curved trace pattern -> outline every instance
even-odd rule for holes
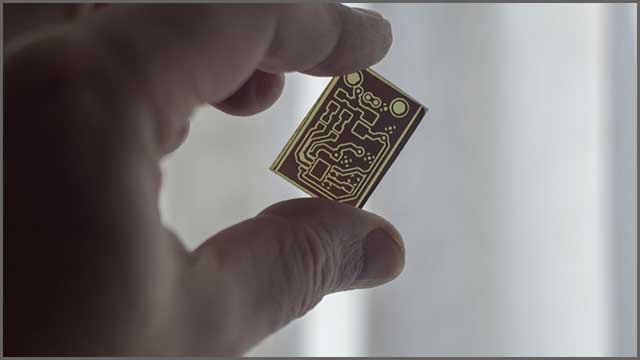
[[[312,195],[347,203],[361,207],[397,154],[425,112],[424,108],[371,70],[368,69],[333,79],[318,102],[314,106],[292,138],[275,161],[272,167],[274,171]]]

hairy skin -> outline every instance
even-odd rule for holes
[[[238,355],[317,304],[324,295],[338,291],[380,285],[399,275],[404,263],[404,246],[397,230],[385,220],[365,211],[323,199],[296,199],[275,204],[254,217],[215,234],[190,254],[175,236],[161,224],[157,198],[161,183],[158,161],[181,144],[188,133],[189,115],[195,106],[208,103],[231,114],[248,116],[266,109],[281,95],[285,72],[296,71],[325,76],[348,73],[374,64],[385,55],[391,43],[390,25],[381,16],[335,4],[316,5],[252,5],[110,6],[98,11],[77,12],[72,21],[49,23],[10,39],[4,60],[4,191],[5,197],[4,240],[4,341],[5,355]],[[4,16],[19,13],[19,5],[8,5]]]

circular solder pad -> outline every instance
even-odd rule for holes
[[[362,74],[359,72],[354,72],[356,73],[352,73],[345,76],[345,83],[350,86],[353,87],[357,86],[361,84],[363,79]]]
[[[390,111],[392,115],[398,118],[403,117],[407,114],[409,110],[409,106],[406,100],[402,98],[396,98],[391,102],[390,107]]]

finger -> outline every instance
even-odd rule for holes
[[[270,333],[308,311],[327,294],[347,289],[372,287],[389,281],[400,273],[404,264],[404,248],[400,235],[392,225],[380,217],[357,208],[324,199],[297,199],[280,203],[264,210],[257,216],[225,230],[214,236],[197,249],[194,255],[194,270],[204,287],[217,289],[230,302],[224,305],[233,323],[225,325],[225,333],[239,335],[228,340],[228,353],[240,353]]]
[[[213,104],[218,109],[232,115],[241,116],[249,116],[264,111],[274,103],[279,97],[283,91],[285,79],[283,73],[276,74],[266,73],[257,69],[250,78],[242,86],[242,87],[229,97],[220,102]]]
[[[236,93],[251,77],[256,69],[276,73],[298,70],[317,75],[337,75],[365,68],[380,60],[389,49],[391,38],[390,25],[386,20],[362,11],[355,11],[339,4],[272,5],[226,4],[222,5],[188,6],[112,6],[85,20],[84,25],[75,27],[74,31],[92,35],[86,42],[100,47],[104,59],[111,64],[112,77],[121,83],[120,89],[131,98],[143,103],[170,121],[185,121],[195,105],[205,103],[219,103]],[[177,128],[162,122],[159,133]]]
[[[123,60],[130,56],[136,59],[127,59],[126,64],[141,64],[154,71],[153,76],[173,80],[172,75],[181,74],[174,80],[193,81],[192,87],[205,101],[216,102],[228,97],[244,83],[258,67],[272,73],[291,71],[308,71],[320,75],[335,75],[362,69],[380,60],[389,49],[391,41],[391,30],[388,21],[364,11],[356,11],[340,4],[302,5],[227,5],[212,6],[125,6],[109,8],[92,27],[109,48]],[[193,74],[201,75],[196,79]]]
[[[389,22],[373,11],[333,4],[329,4],[321,9],[309,7],[290,8],[291,14],[283,13],[267,54],[259,67],[269,72],[282,71],[300,71],[319,76],[341,75],[368,67],[382,59],[391,46],[392,34]],[[318,31],[323,29],[328,33],[317,35]],[[313,41],[319,38],[317,44]]]

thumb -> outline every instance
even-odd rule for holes
[[[257,216],[225,230],[212,237],[194,252],[194,271],[198,278],[214,287],[216,311],[220,310],[220,297],[226,298],[224,315],[216,320],[217,324],[224,323],[228,344],[218,344],[217,350],[234,353],[242,352],[290,321],[303,315],[321,300],[324,295],[343,290],[376,286],[395,278],[402,270],[404,263],[404,248],[400,235],[391,224],[378,216],[344,204],[322,199],[297,199],[279,203],[264,210]]]

